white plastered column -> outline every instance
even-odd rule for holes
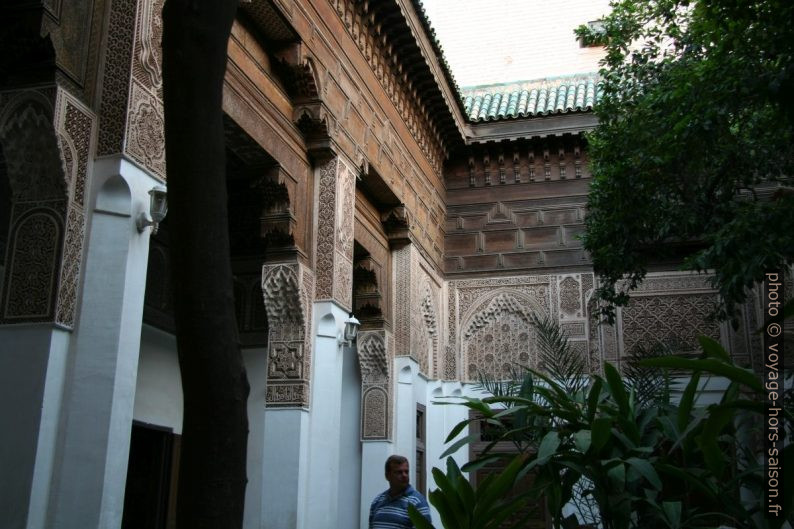
[[[334,302],[315,302],[314,307],[314,331],[311,419],[309,425],[309,461],[307,495],[312,500],[307,506],[306,529],[332,529],[338,526],[339,508],[339,494],[344,492],[339,490],[340,458],[340,437],[343,361],[343,354],[338,339],[348,315],[347,311]]]
[[[149,209],[149,190],[160,183],[135,165],[120,157],[97,160],[94,170],[94,183],[97,194],[90,224],[82,302],[74,339],[64,395],[64,406],[61,419],[62,440],[57,455],[59,465],[55,468],[47,527],[56,528],[94,527],[115,528],[121,525],[131,426],[133,413],[149,244],[150,228],[139,234],[135,224],[136,215]]]

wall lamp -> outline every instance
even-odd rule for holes
[[[139,234],[148,226],[152,226],[152,235],[156,234],[160,224],[166,216],[168,207],[167,202],[167,189],[161,186],[156,186],[149,191],[150,198],[149,215],[145,212],[141,212],[137,219],[136,223]]]
[[[343,332],[338,336],[338,341],[341,346],[350,347],[355,339],[360,325],[360,322],[351,314],[345,321],[345,327]]]

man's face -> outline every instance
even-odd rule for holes
[[[400,464],[391,464],[389,470],[386,474],[386,478],[390,485],[390,489],[395,490],[401,490],[408,486],[409,482],[409,466],[408,462]]]

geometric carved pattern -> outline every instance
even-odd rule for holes
[[[70,184],[68,213],[66,219],[66,230],[61,261],[61,268],[55,321],[70,328],[74,324],[79,281],[83,255],[86,217],[84,210],[85,206],[85,193],[88,186],[90,161],[94,158],[92,140],[97,119],[90,111],[64,90],[57,90],[55,124],[60,141],[61,155],[65,162],[67,179]]]
[[[108,22],[106,54],[102,84],[102,93],[100,106],[101,124],[99,134],[98,155],[104,155],[122,153],[125,126],[127,114],[130,82],[130,74],[135,25],[136,0],[114,0],[111,6]]]
[[[622,309],[623,350],[624,354],[629,354],[637,347],[649,348],[658,343],[670,344],[682,350],[694,350],[697,346],[697,336],[703,334],[719,340],[720,332],[718,323],[709,318],[717,301],[717,294],[676,294],[674,295],[642,296],[633,296],[627,306]]]
[[[61,261],[62,261],[56,316],[56,322],[71,328],[74,324],[76,308],[76,303],[85,231],[85,215],[79,207],[72,205],[69,209],[67,220],[66,233],[63,247],[64,251]]]
[[[537,361],[535,357],[535,332],[531,322],[531,309],[525,306],[509,293],[501,292],[490,300],[483,309],[474,314],[465,328],[463,336],[463,348],[467,372],[464,380],[476,380],[479,373],[502,379],[509,377],[511,367],[518,365],[534,367]]]
[[[391,393],[391,378],[390,373],[391,357],[388,347],[389,339],[385,330],[361,331],[357,341],[357,349],[362,382],[361,391],[362,396],[361,411],[361,440],[388,439],[391,433],[391,401],[389,397]]]
[[[299,264],[263,265],[261,285],[268,326],[268,357],[266,402],[268,407],[303,407],[308,406],[311,362],[311,346],[306,323],[310,321],[310,293],[313,285],[310,274]]]

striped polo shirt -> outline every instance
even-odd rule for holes
[[[375,498],[371,505],[369,519],[369,529],[409,529],[414,527],[408,515],[408,505],[413,504],[417,509],[428,521],[432,523],[429,507],[427,502],[423,496],[409,484],[400,496],[392,498],[387,490]]]

